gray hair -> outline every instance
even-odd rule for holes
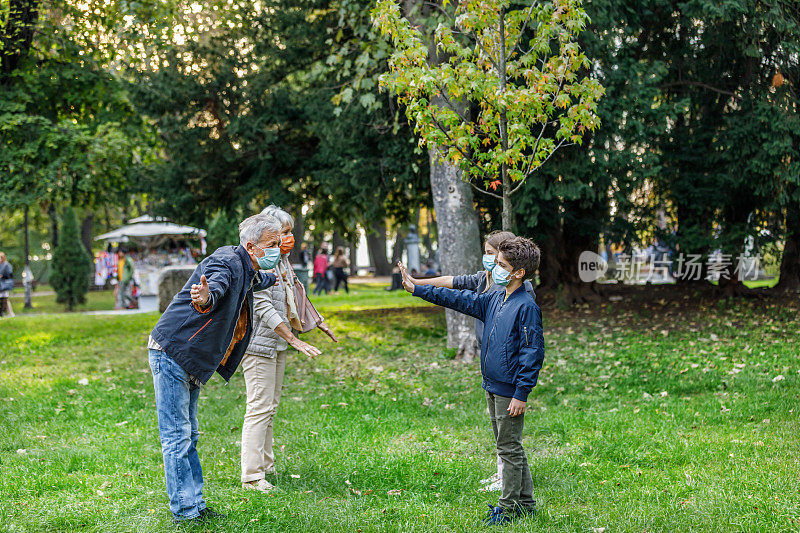
[[[265,215],[270,215],[278,219],[282,226],[289,224],[288,225],[293,228],[294,226],[294,219],[288,212],[273,204],[264,209],[261,213]]]
[[[266,231],[279,235],[282,227],[281,222],[274,216],[262,213],[251,216],[239,224],[239,231],[240,243],[243,247],[249,242],[256,244],[261,238],[262,234]]]

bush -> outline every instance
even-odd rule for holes
[[[54,251],[52,262],[52,273],[50,277],[50,282],[57,295],[56,301],[65,305],[68,310],[72,310],[76,305],[85,303],[90,281],[90,276],[93,270],[92,259],[81,242],[78,226],[78,221],[74,210],[70,207],[65,210],[62,215],[62,229],[59,241]]]

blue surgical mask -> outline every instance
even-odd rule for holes
[[[482,263],[485,269],[485,270],[492,271],[496,264],[495,260],[496,256],[493,254],[484,254],[483,256]]]
[[[492,278],[495,284],[502,286],[506,286],[510,283],[512,274],[499,265],[496,265],[492,272]]]
[[[279,247],[269,248],[262,248],[254,244],[255,247],[265,252],[264,256],[256,259],[260,269],[265,270],[270,270],[276,267],[280,259],[281,253]]]

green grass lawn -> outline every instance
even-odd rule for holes
[[[515,524],[506,531],[754,531],[797,531],[800,527],[800,424],[797,302],[745,301],[708,306],[678,301],[629,310],[618,305],[544,311],[547,354],[540,381],[530,398],[524,439],[534,477],[538,514]],[[315,299],[342,341],[334,346],[316,331],[306,338],[326,351],[313,361],[292,352],[276,426],[278,474],[272,480],[280,489],[268,495],[241,490],[239,482],[239,444],[245,394],[240,372],[227,385],[217,376],[203,389],[200,400],[201,452],[209,504],[230,517],[212,524],[213,531],[483,531],[478,521],[497,496],[478,492],[479,481],[494,471],[494,454],[477,364],[457,363],[446,356],[444,314],[407,296],[366,286],[348,300],[342,294]],[[0,324],[0,531],[156,531],[172,529],[165,491],[152,388],[144,346],[156,313],[124,316],[57,315],[11,319]]]
[[[15,313],[19,315],[65,313],[65,306],[56,302],[56,296],[53,294],[40,294],[43,292],[53,290],[49,287],[44,288],[40,287],[36,291],[32,293],[32,308],[26,310],[23,306],[24,302],[23,291],[19,290],[15,290],[11,299],[12,305]],[[115,301],[113,291],[91,291],[87,293],[86,303],[78,306],[74,309],[75,312],[90,311],[110,310],[114,309]]]

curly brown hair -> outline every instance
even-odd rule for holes
[[[529,278],[534,275],[539,266],[541,253],[539,247],[531,240],[520,236],[516,236],[505,240],[500,243],[498,247],[498,251],[503,254],[504,259],[510,264],[515,271],[521,269],[525,269],[525,278]]]

